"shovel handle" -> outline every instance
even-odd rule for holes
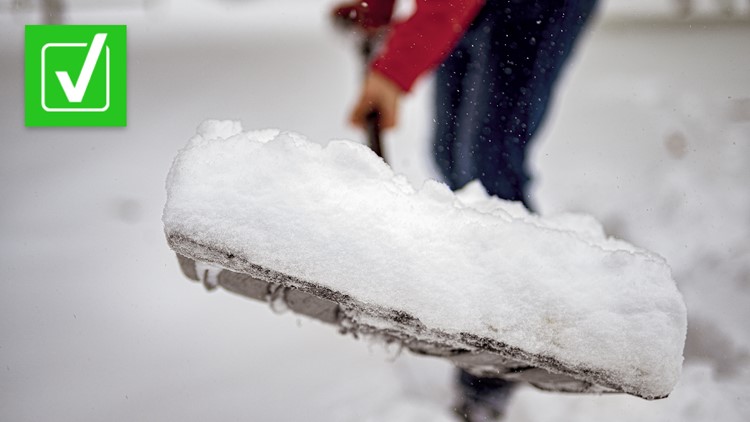
[[[380,114],[378,110],[371,110],[366,116],[366,126],[365,126],[368,144],[371,149],[380,157],[384,159],[382,151],[381,137]],[[363,39],[360,48],[360,53],[364,66],[365,76],[368,70],[368,65],[372,58],[375,43],[374,36],[367,35]]]
[[[366,130],[369,147],[379,156],[383,159],[381,140],[380,113],[376,110],[374,110],[366,115]]]

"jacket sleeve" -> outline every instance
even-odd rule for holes
[[[366,13],[362,24],[367,28],[375,28],[386,25],[390,22],[394,7],[395,0],[369,0],[366,2],[361,2],[360,4],[367,8],[369,13]]]
[[[371,65],[371,69],[380,73],[387,77],[405,91],[409,91],[418,77],[441,63],[466,31],[484,3],[484,0],[417,0],[416,11],[405,21],[395,24],[386,42],[383,50]]]

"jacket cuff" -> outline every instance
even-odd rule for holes
[[[387,55],[374,61],[370,66],[370,70],[377,72],[390,80],[400,88],[405,93],[410,91],[420,73],[412,72],[405,72],[406,66],[391,62]]]

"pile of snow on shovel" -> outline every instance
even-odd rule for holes
[[[686,330],[686,310],[664,258],[605,235],[599,223],[589,216],[569,214],[542,217],[528,213],[520,204],[489,197],[477,181],[454,193],[444,184],[429,180],[418,190],[365,146],[349,141],[332,141],[322,147],[298,134],[273,130],[243,132],[239,121],[205,121],[175,159],[167,180],[168,197],[163,218],[167,234],[177,233],[205,246],[236,254],[261,267],[318,284],[353,297],[365,303],[406,312],[427,326],[449,333],[467,333],[493,339],[536,355],[547,356],[574,368],[608,371],[645,397],[663,397],[671,391],[679,378]]]

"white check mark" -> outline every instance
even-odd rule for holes
[[[94,69],[102,50],[107,33],[97,33],[94,37],[86,56],[85,60],[77,81],[75,85],[72,82],[70,76],[67,71],[55,71],[56,75],[60,83],[69,102],[74,103],[80,103],[86,91],[93,73]]]

